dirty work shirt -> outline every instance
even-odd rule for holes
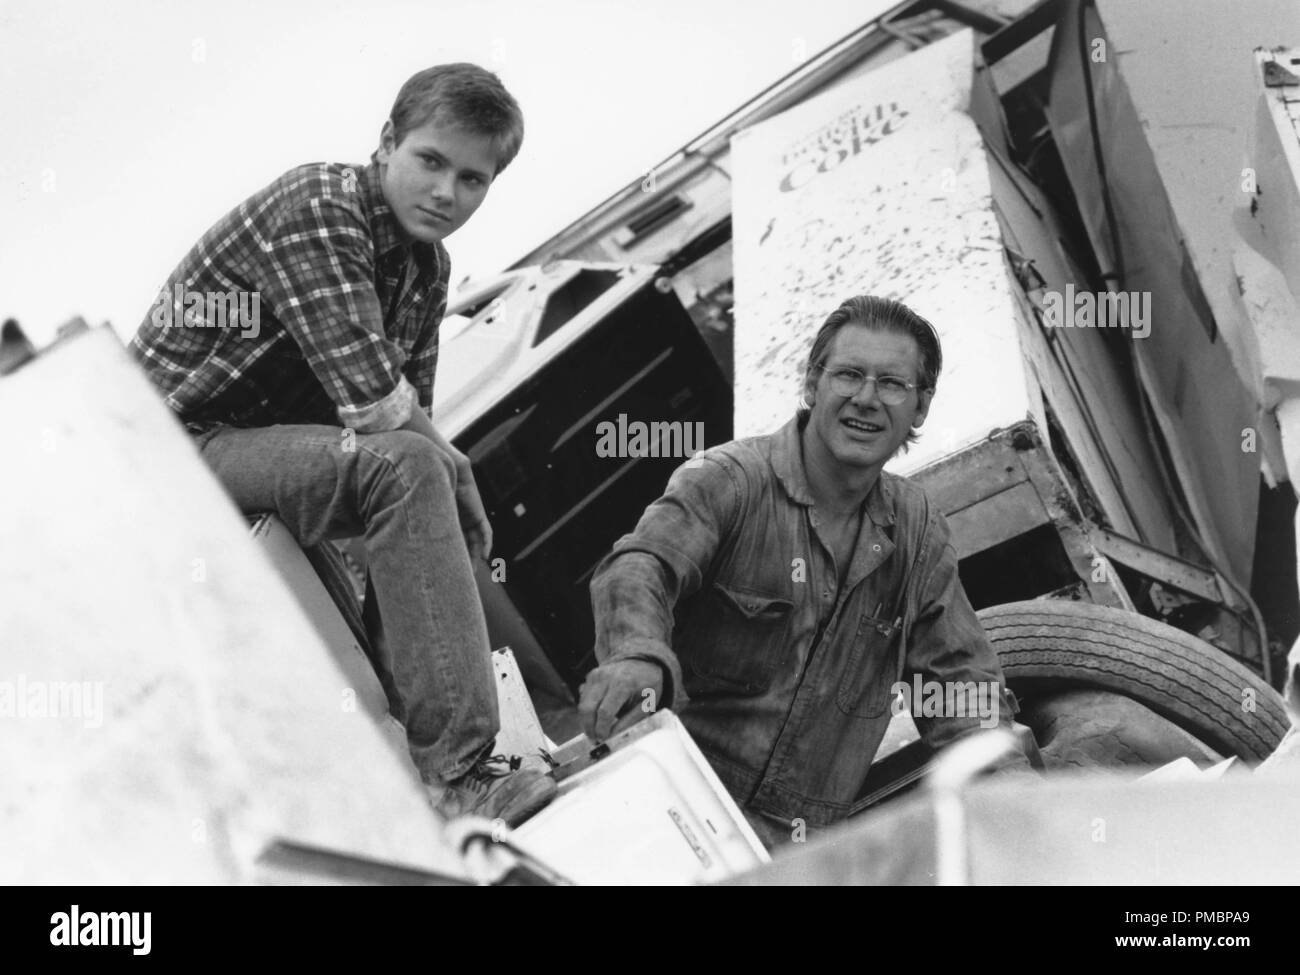
[[[917,486],[884,472],[864,504],[862,528],[841,590],[831,549],[822,542],[802,459],[798,418],[775,433],[718,446],[674,472],[663,497],[649,505],[632,534],[622,536],[591,581],[598,660],[650,659],[667,668],[664,705],[676,711],[737,802],[772,818],[823,826],[847,815],[891,719],[891,685],[899,680],[998,682],[990,691],[1001,725],[1011,725],[998,662],[958,580],[957,561],[946,522]],[[977,707],[972,717],[916,717],[924,741],[936,748],[981,725]]]
[[[143,366],[169,406],[195,433],[219,423],[256,428],[280,423],[342,425],[364,433],[395,429],[409,418],[414,401],[427,412],[431,408],[438,351],[437,330],[445,309],[450,262],[443,244],[410,243],[384,199],[375,156],[367,167],[320,163],[293,168],[227,214],[200,239],[168,278],[129,346],[133,357]]]

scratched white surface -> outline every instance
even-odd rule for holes
[[[388,748],[374,723],[313,625],[177,422],[107,326],[53,347],[0,383],[0,407],[43,418],[7,445],[6,460],[25,476],[5,478],[0,494],[7,515],[0,519],[0,551],[14,554],[0,568],[0,683],[24,680],[45,686],[99,684],[102,709],[91,722],[74,715],[24,717],[0,708],[0,884],[237,884],[257,878],[252,858],[274,837],[441,871],[464,872],[456,850],[446,840],[422,790]]]
[[[733,206],[736,298],[736,436],[756,435],[776,429],[793,414],[812,338],[822,321],[842,300],[856,294],[878,294],[902,300],[933,323],[940,334],[945,362],[934,403],[918,444],[889,463],[889,469],[904,474],[1040,410],[1021,349],[999,230],[992,209],[986,157],[977,129],[965,110],[969,101],[972,38],[965,31],[817,97],[744,132],[733,140]],[[829,160],[816,175],[808,159]]]

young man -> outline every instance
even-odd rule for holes
[[[799,821],[811,828],[846,817],[891,719],[894,683],[917,674],[946,688],[973,690],[992,706],[982,715],[973,707],[935,717],[913,712],[924,741],[936,748],[982,725],[1011,724],[999,665],[962,589],[947,525],[918,487],[881,469],[925,421],[941,366],[939,338],[930,324],[897,301],[856,296],[829,315],[814,341],[804,381],[804,409],[776,434],[723,444],[675,472],[663,497],[649,506],[633,532],[621,538],[592,578],[598,666],[584,684],[580,705],[589,734],[599,741],[645,716],[648,702],[675,709],[719,775],[769,845],[790,839]]]
[[[554,797],[554,780],[533,771],[511,769],[490,755],[498,726],[496,691],[485,622],[470,563],[490,553],[491,530],[467,459],[434,428],[430,419],[440,323],[446,304],[450,260],[442,241],[470,218],[521,145],[524,127],[518,105],[494,74],[471,64],[447,64],[420,71],[401,88],[368,167],[313,163],[290,170],[212,226],[179,264],[131,343],[131,351],[199,444],[203,456],[243,512],[275,511],[305,547],[333,538],[364,536],[370,571],[366,612],[376,670],[436,805],[447,815],[472,813],[516,823]]]

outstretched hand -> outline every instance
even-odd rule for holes
[[[660,664],[648,660],[629,659],[610,662],[596,668],[589,673],[580,691],[579,711],[586,734],[595,742],[603,741],[653,713],[657,709],[663,692],[664,671]]]

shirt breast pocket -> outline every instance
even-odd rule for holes
[[[716,582],[697,597],[695,608],[681,630],[682,657],[688,676],[688,689],[692,695],[711,691],[754,696],[769,690],[786,651],[793,608],[793,602],[783,595]]]
[[[888,709],[891,698],[890,687],[898,678],[899,645],[901,638],[901,628],[892,622],[863,614],[856,633],[837,694],[837,705],[845,715],[871,719],[881,717]]]

